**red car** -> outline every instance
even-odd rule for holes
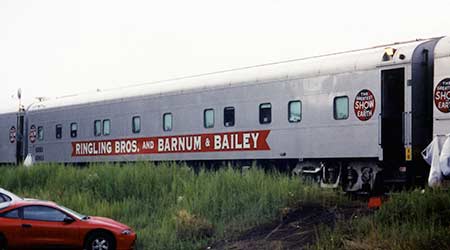
[[[135,233],[127,226],[108,218],[85,216],[52,202],[45,201],[21,199],[0,203],[0,250],[9,249],[71,249],[102,250],[127,250],[134,249],[135,242],[137,237]]]

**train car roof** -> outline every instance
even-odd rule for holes
[[[18,104],[16,105],[0,106],[0,115],[7,114],[13,114],[17,113],[19,109]]]
[[[403,64],[411,62],[412,55],[415,49],[418,45],[432,39],[424,39],[377,46],[370,48],[297,59],[216,72],[141,84],[120,88],[105,90],[53,99],[32,104],[29,108],[30,111],[34,111],[90,104],[102,102],[113,102],[148,96],[159,95],[157,96],[220,88],[242,84],[258,84],[278,80],[285,80],[301,78],[308,78],[317,76],[373,69],[377,67],[399,64]],[[387,48],[392,48],[396,50],[392,60],[386,61],[382,60]]]
[[[450,37],[443,37],[436,46],[435,51],[435,58],[447,57],[449,56],[450,46]]]

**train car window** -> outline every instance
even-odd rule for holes
[[[71,138],[75,138],[77,137],[77,133],[78,127],[77,123],[71,123],[70,128],[70,134]]]
[[[173,126],[173,120],[172,113],[165,113],[163,116],[163,130],[166,131],[171,131]]]
[[[334,119],[337,120],[343,120],[348,119],[349,115],[349,100],[348,96],[340,96],[334,98]]]
[[[141,129],[141,121],[140,116],[134,116],[132,119],[132,132],[135,133],[140,133]]]
[[[214,126],[214,109],[205,109],[204,112],[204,127],[207,128],[213,128]]]
[[[110,135],[111,131],[111,121],[108,119],[104,120],[103,121],[103,135]]]
[[[99,120],[95,120],[94,123],[94,136],[101,136],[101,121]]]
[[[225,107],[224,110],[224,126],[226,127],[230,127],[234,126],[235,122],[235,108],[233,107]]]
[[[259,109],[259,120],[260,124],[267,124],[271,123],[271,107],[272,109],[271,103],[262,103],[264,104],[260,104]]]
[[[56,137],[57,139],[61,139],[62,137],[62,126],[61,124],[57,124],[56,127]]]
[[[300,100],[296,100],[294,101],[290,101],[288,104],[288,121],[291,123],[296,123],[301,121],[302,117],[302,103]]]
[[[44,139],[44,130],[42,126],[38,126],[37,133],[37,137],[39,141],[43,141]]]

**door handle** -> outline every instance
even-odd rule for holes
[[[22,224],[22,227],[25,228],[30,228],[33,226],[30,224]]]

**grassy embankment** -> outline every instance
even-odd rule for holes
[[[128,166],[108,165],[94,165],[83,168],[54,165],[38,165],[28,169],[21,167],[0,167],[0,186],[18,194],[27,197],[51,200],[85,214],[109,217],[129,225],[138,232],[138,249],[199,249],[214,241],[235,234],[252,226],[272,220],[277,217],[282,209],[302,201],[333,202],[343,198],[332,191],[326,191],[304,184],[297,179],[278,173],[269,173],[253,168],[245,172],[228,168],[217,171],[203,171],[197,174],[188,167],[169,163],[156,166],[150,163],[139,163]]]
[[[312,249],[337,249],[360,250],[373,250],[377,249],[395,250],[450,249],[450,191],[446,190],[434,190],[428,189],[424,191],[418,190],[393,194],[385,204],[373,215],[339,223],[334,229],[326,228],[321,228],[316,246]]]

